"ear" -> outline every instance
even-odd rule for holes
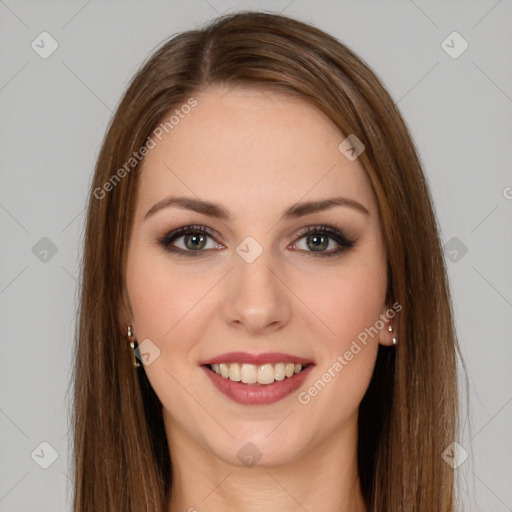
[[[397,335],[394,322],[396,315],[396,311],[391,306],[387,305],[382,309],[380,318],[381,318],[384,324],[382,328],[379,333],[379,343],[384,346],[393,346],[393,338],[397,339]],[[391,327],[391,331],[389,330]]]
[[[126,295],[123,290],[120,299],[118,303],[118,320],[119,328],[122,334],[126,336],[128,326],[131,326],[132,332],[135,336],[135,332],[133,320],[133,316],[130,305],[128,299]]]

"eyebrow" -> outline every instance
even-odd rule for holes
[[[227,220],[231,219],[231,215],[229,211],[219,204],[190,197],[170,196],[158,202],[149,209],[144,218],[146,219],[162,209],[170,207],[175,207],[192,211],[223,220]],[[298,218],[310,214],[329,209],[336,206],[343,206],[352,208],[368,216],[370,212],[361,204],[353,199],[342,197],[332,197],[327,199],[297,203],[288,208],[283,214],[280,220]]]

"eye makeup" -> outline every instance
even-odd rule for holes
[[[190,257],[202,257],[208,255],[212,248],[208,249],[203,249],[207,244],[209,238],[215,241],[213,249],[219,249],[223,246],[216,240],[216,236],[213,230],[203,225],[186,225],[173,230],[158,238],[158,242],[167,252],[181,256]],[[297,234],[297,240],[291,244],[294,246],[301,240],[305,238],[307,242],[315,241],[315,243],[320,241],[320,247],[325,246],[325,240],[327,240],[327,247],[333,240],[338,247],[329,251],[320,251],[299,249],[298,252],[310,253],[315,257],[334,257],[352,248],[355,244],[356,240],[348,236],[341,230],[330,225],[315,225],[307,226],[299,230]],[[176,247],[175,242],[181,239],[184,240],[184,248]],[[187,243],[192,241],[195,245],[195,248],[191,248]]]

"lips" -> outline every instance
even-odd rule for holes
[[[203,361],[199,364],[205,371],[208,378],[217,390],[233,401],[245,405],[268,405],[284,399],[298,389],[304,382],[316,364],[311,360],[291,354],[273,352],[271,353],[252,354],[245,352],[229,352]],[[248,367],[253,366],[265,370],[272,369],[271,365],[275,365],[276,371],[275,376],[276,380],[265,374],[264,381],[268,378],[266,385],[255,381],[255,375],[248,383],[239,381],[238,375],[231,375],[231,370],[229,377],[218,375],[212,365],[223,367],[225,373],[227,366],[242,367],[242,374],[244,366]],[[285,366],[295,368],[303,367],[299,373],[282,375],[282,370]],[[242,375],[241,378],[245,381],[247,376]],[[262,380],[258,372],[258,381]],[[277,367],[283,367],[278,372]]]
[[[234,382],[221,376],[210,370],[209,366],[201,366],[208,378],[215,388],[232,401],[244,405],[269,405],[284,399],[294,393],[302,386],[314,367],[314,365],[309,365],[301,372],[289,378],[266,385],[258,384],[247,384],[239,382]]]
[[[227,363],[245,363],[257,365],[280,363],[298,363],[303,365],[314,364],[314,362],[310,359],[303,358],[295,355],[283,353],[278,353],[274,352],[270,353],[252,354],[245,352],[229,352],[200,362],[199,364],[203,366],[214,364]]]

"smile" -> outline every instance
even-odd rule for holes
[[[286,376],[286,364],[285,367],[285,377],[281,380],[275,380],[271,383],[266,384],[262,384],[258,382],[250,383],[245,383],[241,381],[234,381],[229,378],[216,373],[209,365],[202,365],[201,367],[215,388],[228,398],[234,402],[245,405],[269,405],[284,399],[299,389],[315,366],[314,364],[302,365],[298,364],[303,369],[299,373],[295,373],[295,364],[293,368],[293,375],[289,377]],[[240,369],[241,373],[245,364],[242,364]],[[276,376],[274,367],[272,378]],[[255,370],[249,369],[254,374]],[[272,368],[273,365],[267,365]],[[277,365],[285,363],[277,363]]]
[[[224,363],[207,365],[210,369],[223,378],[236,382],[241,382],[245,384],[255,384],[268,385],[291,377],[302,372],[308,365],[304,365],[299,363],[289,363],[279,362],[274,364],[269,364],[257,365],[246,363]]]

